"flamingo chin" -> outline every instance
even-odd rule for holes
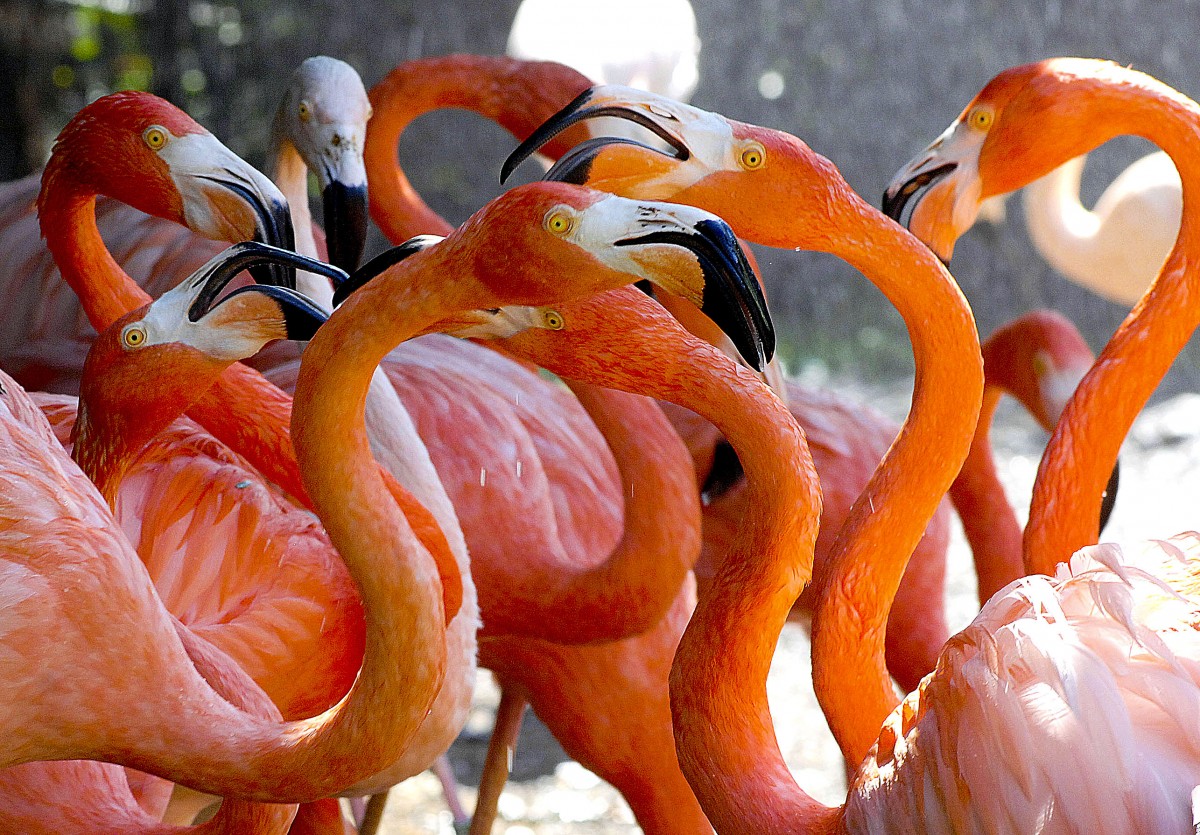
[[[1196,621],[1200,601],[1173,590],[1194,585],[1200,554],[1200,535],[1190,531],[1165,541],[1096,545],[1079,550],[1053,577],[1031,576],[1011,583],[985,605],[972,624],[948,642],[937,667],[887,720],[878,742],[859,769],[845,811],[850,831],[901,832],[921,820],[927,832],[1037,831],[1046,833],[1096,831],[1192,833],[1191,793],[1200,780],[1200,733],[1195,722],[1200,703],[1200,634],[1177,625]],[[936,785],[938,803],[930,803],[927,794]]]

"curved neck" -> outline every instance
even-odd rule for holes
[[[1084,133],[1079,140],[1093,147],[1118,134],[1137,134],[1157,144],[1174,161],[1183,183],[1183,212],[1179,237],[1155,281],[1110,339],[1068,403],[1043,456],[1034,487],[1024,545],[1025,569],[1030,573],[1053,574],[1055,566],[1081,547],[1097,542],[1100,501],[1123,440],[1133,422],[1200,321],[1200,284],[1190,261],[1200,242],[1193,202],[1200,187],[1200,173],[1194,148],[1200,110],[1195,103],[1163,85],[1115,83],[1091,85],[1086,122],[1091,135]]]
[[[215,721],[200,712],[195,722],[181,722],[160,744],[172,753],[169,771],[153,761],[134,765],[213,793],[263,800],[308,801],[334,794],[390,765],[401,756],[425,718],[440,687],[445,664],[444,613],[438,570],[391,496],[389,485],[370,453],[363,416],[366,393],[377,364],[388,350],[410,334],[404,322],[421,315],[434,295],[394,291],[385,300],[378,297],[388,282],[377,281],[342,305],[305,351],[296,391],[292,432],[309,496],[327,532],[359,588],[365,616],[366,646],[362,668],[349,694],[338,705],[309,720],[263,726],[250,719]]]
[[[423,201],[398,164],[397,149],[401,134],[415,118],[438,109],[459,108],[472,111],[501,125],[520,140],[591,84],[586,78],[561,65],[490,56],[453,55],[401,64],[369,91],[374,115],[369,119],[363,159],[368,173],[371,215],[389,240],[397,244],[419,234],[446,235],[453,228]],[[571,145],[559,141],[544,151],[556,156]]]
[[[766,680],[778,635],[796,598],[811,576],[821,496],[804,437],[786,408],[753,373],[741,368],[710,345],[686,332],[664,309],[635,290],[628,288],[569,305],[555,305],[568,324],[561,332],[526,332],[507,341],[515,352],[565,376],[668,400],[690,409],[712,421],[733,446],[746,469],[750,499],[734,549],[718,567],[709,593],[700,601],[679,644],[672,671],[671,700],[679,762],[713,826],[720,832],[795,832],[797,820],[816,831],[834,826],[839,813],[812,800],[796,785],[778,748],[766,696]],[[594,348],[602,335],[606,350]]]
[[[658,622],[672,606],[679,588],[698,557],[700,545],[701,508],[690,455],[657,404],[648,399],[567,378],[569,385],[609,446],[619,470],[625,513],[621,538],[600,564],[580,570],[560,562],[532,571],[527,583],[537,590],[536,606],[519,607],[537,618],[527,629],[547,639],[575,643],[619,639],[641,634]],[[549,369],[569,378],[579,376],[569,364],[559,362]]]
[[[1100,222],[1093,212],[1085,208],[1080,201],[1080,184],[1085,157],[1081,156],[1069,160],[1043,177],[1029,184],[1023,191],[1023,208],[1028,232],[1038,251],[1057,271],[1073,277],[1094,274],[1088,268],[1095,257],[1101,254],[1094,246]]]
[[[842,198],[833,203],[828,250],[856,267],[882,291],[903,317],[914,352],[915,374],[912,408],[898,436],[850,512],[830,551],[813,617],[813,663],[815,691],[848,763],[860,762],[874,742],[885,717],[900,702],[884,663],[884,637],[888,613],[910,556],[967,455],[982,399],[983,375],[979,343],[970,309],[950,274],[918,240],[865,203],[843,183],[836,184]]]
[[[75,188],[68,181],[48,176],[39,201],[39,221],[48,246],[61,273],[78,297],[94,328],[100,333],[121,316],[150,302],[151,298],[112,258],[101,237],[95,218],[95,193]],[[190,409],[188,414],[218,438],[236,450],[269,479],[302,502],[306,498],[286,429],[290,420],[290,399],[254,370],[236,363],[224,372],[216,384]],[[246,419],[245,415],[256,415],[254,422]]]

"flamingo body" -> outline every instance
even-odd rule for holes
[[[937,668],[885,723],[880,739],[856,775],[846,809],[846,827],[853,832],[911,832],[916,825],[926,832],[1100,832],[1186,833],[1192,831],[1192,791],[1200,781],[1200,738],[1193,721],[1200,704],[1200,632],[1178,625],[1197,623],[1196,583],[1200,538],[1192,532],[1165,541],[1086,547],[1061,566],[1053,579],[1036,576],[1017,581],[989,600],[972,624],[949,641]]]

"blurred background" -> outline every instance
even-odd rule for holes
[[[1194,33],[1200,30],[1200,5],[1192,0],[1156,3],[1127,0],[949,0],[937,4],[900,0],[741,0],[691,0],[698,39],[655,17],[688,0],[593,3],[528,1],[525,24],[540,30],[525,39],[565,47],[588,74],[620,63],[641,49],[658,51],[660,63],[680,40],[700,43],[691,102],[737,119],[788,130],[834,161],[854,188],[875,204],[892,172],[941,132],[985,81],[1004,67],[1056,55],[1103,57],[1148,72],[1194,97],[1200,86]],[[521,0],[478,3],[420,0],[365,3],[346,0],[1,0],[0,5],[0,178],[11,179],[39,168],[59,127],[84,103],[116,88],[150,89],[182,106],[251,163],[262,163],[271,113],[290,73],[304,57],[322,53],[345,59],[359,70],[369,87],[400,61],[457,51],[504,54]],[[910,351],[899,318],[870,285],[838,260],[824,256],[759,249],[789,371],[821,384],[828,376],[903,377],[910,368]],[[1046,305],[1068,313],[1097,349],[1125,315],[1126,308],[1099,298],[1056,275],[1030,246],[1018,200],[1009,200],[1003,223],[979,223],[959,244],[952,267],[976,312],[983,336],[1021,311]],[[400,160],[433,207],[457,223],[498,192],[497,168],[514,143],[502,130],[464,112],[446,112],[422,118],[403,138]],[[1140,140],[1123,138],[1090,156],[1081,191],[1087,206],[1124,167],[1150,149]],[[1194,344],[1179,360],[1163,391],[1194,389],[1200,377],[1200,357]]]

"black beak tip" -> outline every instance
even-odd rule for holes
[[[322,195],[327,248],[330,263],[348,272],[353,272],[357,267],[365,247],[368,224],[368,207],[366,185],[348,185],[334,180],[325,188]]]
[[[586,89],[559,111],[537,128],[511,152],[502,165],[500,175],[500,185],[504,184],[517,167],[558,134],[578,120],[576,114],[593,96],[594,88]]]

